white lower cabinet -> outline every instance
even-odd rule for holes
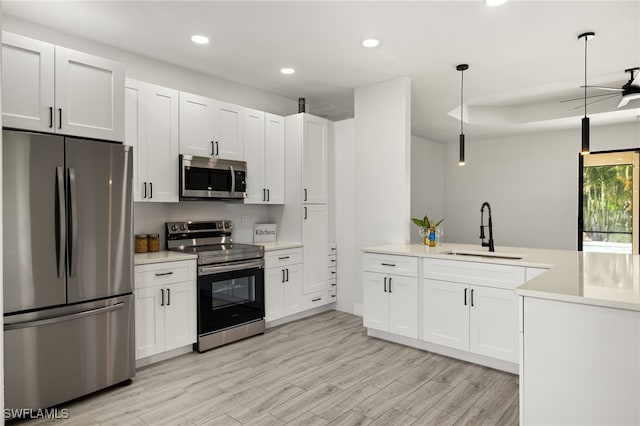
[[[365,327],[388,332],[402,336],[414,338],[418,338],[418,287],[417,268],[412,272],[413,276],[407,276],[368,271],[364,271],[363,294],[363,319]],[[390,261],[381,258],[381,262],[390,265],[394,264],[392,261],[394,256],[390,256]],[[371,263],[365,254],[364,266]]]
[[[494,358],[517,363],[518,359],[517,297],[513,291],[428,279],[424,279],[423,339],[426,341]]]
[[[524,267],[433,259],[424,259],[423,321],[423,340],[461,350],[518,364],[518,310],[517,297],[512,289],[525,282]],[[434,279],[433,277],[446,277],[459,282]],[[496,278],[496,288],[486,285]]]
[[[302,208],[302,232],[304,264],[304,293],[309,294],[319,292],[324,293],[326,298],[326,293],[328,289],[328,282],[327,278],[328,270],[328,259],[327,255],[328,247],[328,212],[327,205],[304,205]]]
[[[305,309],[303,297],[303,276],[302,249],[287,249],[268,252],[265,258],[265,321],[273,321],[300,312]]]
[[[191,260],[135,266],[136,284],[135,297],[136,301],[135,312],[135,320],[136,360],[195,343],[197,315],[196,304],[196,260]]]

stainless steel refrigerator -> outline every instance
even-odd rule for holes
[[[130,379],[135,373],[132,231],[132,156],[130,148],[121,144],[43,134],[4,130],[2,145],[3,166],[4,352],[5,408],[46,408]]]

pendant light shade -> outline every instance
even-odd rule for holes
[[[585,46],[584,57],[584,116],[582,119],[582,133],[581,154],[586,155],[590,153],[590,121],[587,115],[587,44],[588,40],[595,38],[595,32],[586,32],[578,35],[578,40],[585,38],[584,39]]]
[[[464,109],[463,105],[464,81],[464,71],[469,68],[469,64],[460,64],[456,66],[456,70],[461,71],[461,91],[460,114],[460,121],[461,131],[459,137],[459,165],[464,167],[465,163],[465,137],[463,129],[463,115]]]

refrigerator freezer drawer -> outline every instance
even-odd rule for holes
[[[134,347],[134,302],[132,294],[119,297],[24,315],[5,317],[4,337],[5,341],[5,408],[47,408],[126,380],[135,375]]]

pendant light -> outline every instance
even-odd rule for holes
[[[585,45],[584,60],[584,116],[582,119],[582,138],[581,155],[586,155],[590,153],[590,121],[587,115],[587,41],[595,38],[595,32],[586,32],[578,35],[578,40],[584,38]]]
[[[460,122],[461,130],[459,138],[459,165],[464,167],[465,163],[465,136],[463,130],[463,99],[464,79],[463,75],[465,70],[469,68],[469,64],[460,64],[456,66],[456,70],[461,71],[461,93],[460,114],[461,112]]]

